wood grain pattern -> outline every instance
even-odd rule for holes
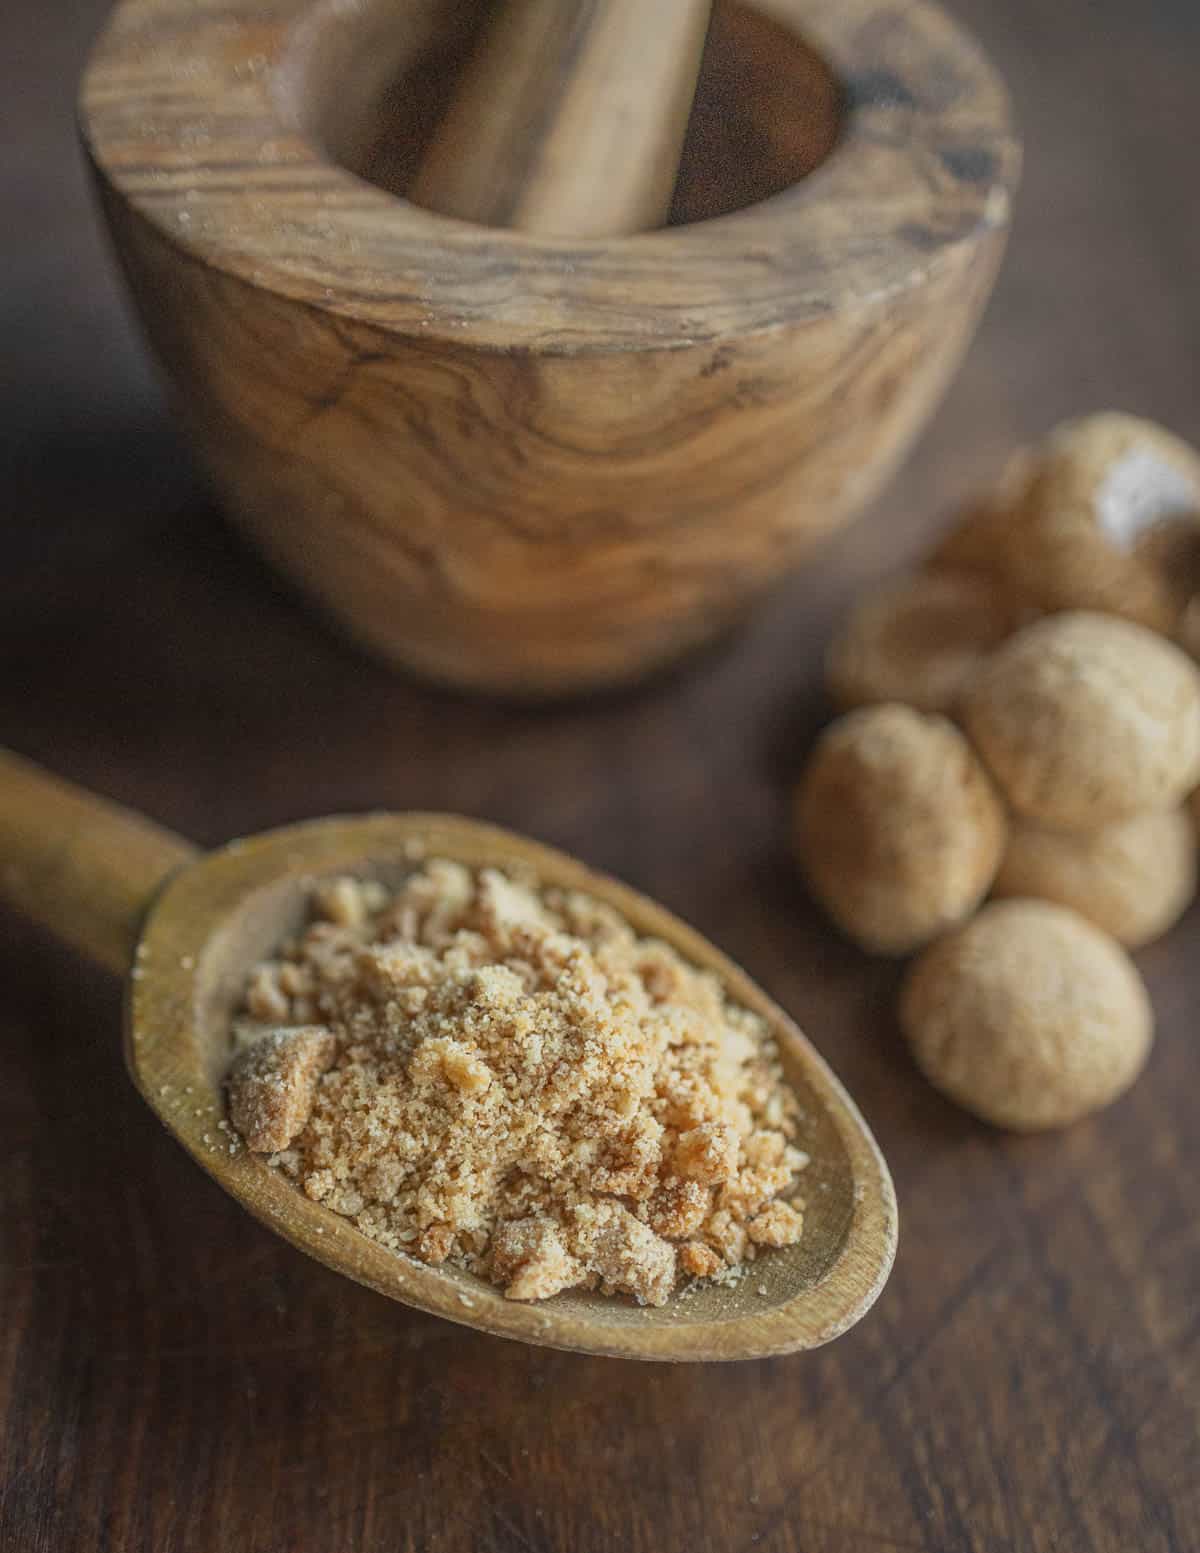
[[[81,792],[0,749],[0,900],[95,962],[122,977],[129,971],[149,903],[165,880],[195,857],[194,848],[147,820]]]
[[[328,106],[352,79],[368,104],[429,55],[443,18],[464,30],[463,9],[414,0],[401,27],[383,2],[351,7],[268,0],[248,23],[242,8],[177,0],[127,0],[95,51],[82,93],[85,130],[125,272],[188,429],[230,511],[273,563],[357,639],[386,657],[456,685],[548,695],[629,679],[719,632],[872,495],[895,469],[956,368],[992,282],[1006,231],[1018,159],[1003,89],[975,46],[926,0],[773,0],[770,21],[810,39],[842,86],[839,142],[815,174],[765,201],[704,222],[629,237],[577,242],[472,226],[432,213],[354,177],[323,148],[329,135],[352,162],[374,136]],[[814,75],[810,49],[779,52],[804,88]],[[747,30],[725,23],[714,36],[736,46]],[[829,113],[815,129],[822,150],[836,122]]]
[[[551,848],[463,817],[418,813],[318,820],[235,842],[204,857],[159,828],[0,749],[0,900],[128,980],[125,1061],[141,1095],[193,1158],[248,1211],[302,1252],[392,1299],[478,1330],[569,1351],[662,1361],[743,1360],[819,1347],[854,1326],[878,1296],[895,1257],[896,1202],[885,1164],[852,1102],[795,1024],[706,940],[648,899]],[[413,846],[423,855],[466,864],[528,870],[545,885],[583,892],[614,907],[644,936],[668,942],[691,963],[717,974],[735,999],[765,1020],[800,1102],[809,1200],[801,1243],[755,1263],[754,1276],[733,1288],[707,1286],[659,1309],[570,1291],[540,1304],[513,1302],[478,1276],[392,1254],[302,1193],[258,1156],[231,1150],[223,1085],[231,1054],[230,1028],[253,966],[301,927],[313,879],[349,874],[395,885],[410,871]]]
[[[636,0],[507,0],[478,44],[425,153],[407,197],[426,208],[461,219],[549,236],[604,237],[642,232],[665,224],[669,214],[711,14],[711,0],[658,0],[652,9]]]
[[[1066,415],[1119,403],[1200,442],[1200,203],[1194,199],[1197,15],[1191,0],[953,0],[1010,82],[1029,153],[1009,260],[961,375],[889,492],[788,583],[726,650],[643,692],[545,712],[482,705],[429,691],[376,668],[312,622],[219,519],[160,403],[92,219],[65,103],[109,0],[62,5],[0,3],[1,101],[0,202],[21,226],[0,244],[6,356],[0,391],[9,512],[0,530],[0,740],[208,845],[316,813],[449,807],[538,836],[630,881],[694,923],[803,1024],[858,1099],[894,1170],[903,1220],[901,1252],[883,1297],[854,1332],[812,1355],[725,1366],[648,1366],[509,1344],[402,1308],[300,1256],[254,1222],[183,1154],[133,1090],[113,1048],[121,1017],[118,987],[12,917],[0,922],[0,1547],[9,1553],[664,1553],[1191,1553],[1200,1543],[1200,1236],[1195,1108],[1200,912],[1139,958],[1159,1010],[1159,1037],[1146,1075],[1120,1106],[1060,1138],[1006,1139],[952,1110],[911,1069],[893,1025],[894,972],[843,945],[804,900],[783,855],[786,789],[827,710],[817,689],[823,642],[855,591],[909,561],[1008,452]]]

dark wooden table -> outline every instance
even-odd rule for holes
[[[90,214],[70,124],[74,79],[104,0],[5,0],[0,9],[0,452],[7,506],[0,538],[0,740],[207,842],[308,815],[373,806],[445,806],[508,823],[571,849],[662,898],[740,959],[803,1023],[856,1095],[891,1161],[902,1205],[901,1255],[880,1305],[852,1335],[814,1356],[729,1367],[657,1368],[525,1349],[406,1312],[306,1261],[249,1220],[182,1155],[135,1096],[120,1068],[117,988],[17,922],[0,923],[0,1547],[7,1553],[213,1553],[707,1549],[842,1553],[881,1549],[1056,1553],[1195,1553],[1200,1545],[1200,1135],[1196,1120],[1200,913],[1141,958],[1160,1012],[1160,1036],[1147,1077],[1119,1107],[1063,1136],[1016,1141],[988,1131],[944,1103],[913,1074],[893,1027],[894,970],[867,962],[825,930],[794,883],[781,846],[782,798],[823,710],[816,685],[821,640],[855,587],[911,556],[943,515],[1013,444],[1067,413],[1113,405],[1151,414],[1200,441],[1199,7],[1194,0],[956,0],[1010,76],[1027,140],[1028,173],[1010,258],[987,322],[947,405],[890,493],[730,649],[637,696],[553,712],[508,711],[433,694],[362,662],[296,606],[220,524],[163,412]]]

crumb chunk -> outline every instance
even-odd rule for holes
[[[675,1165],[681,1176],[706,1184],[716,1184],[727,1180],[736,1172],[739,1141],[734,1128],[727,1124],[706,1122],[681,1134],[676,1148]]]
[[[630,1293],[643,1303],[659,1306],[665,1304],[675,1285],[675,1248],[616,1202],[602,1202],[596,1206],[581,1205],[574,1210],[571,1239],[576,1255],[586,1268],[599,1276],[603,1292]]]
[[[799,1113],[762,1020],[732,1002],[719,979],[688,964],[666,943],[641,939],[614,909],[575,892],[539,888],[526,876],[434,859],[420,860],[397,890],[345,877],[314,886],[311,922],[250,975],[231,1034],[230,1115],[234,1130],[307,1195],[389,1249],[486,1277],[513,1300],[536,1301],[578,1286],[661,1306],[682,1278],[731,1278],[761,1244],[747,1233],[807,1161],[795,1146]]]
[[[447,1224],[437,1224],[429,1227],[421,1235],[418,1248],[421,1259],[432,1265],[439,1265],[447,1260],[453,1248],[454,1242],[454,1233]]]
[[[319,914],[327,920],[343,928],[358,929],[362,927],[368,917],[368,907],[363,885],[351,878],[342,877],[332,881],[315,892],[314,904]]]
[[[312,1111],[318,1079],[333,1061],[337,1044],[331,1030],[318,1026],[271,1030],[237,1059],[229,1077],[229,1098],[231,1122],[252,1152],[274,1153],[288,1148],[305,1126]]]
[[[681,1246],[678,1256],[679,1268],[689,1276],[698,1279],[712,1278],[724,1265],[722,1259],[709,1247],[700,1242],[692,1241]]]
[[[584,1267],[568,1251],[558,1226],[548,1218],[530,1218],[508,1222],[500,1227],[494,1239],[492,1267],[496,1280],[504,1286],[506,1297],[513,1300],[532,1301],[541,1300],[579,1283],[584,1275]]]
[[[255,970],[247,990],[245,1001],[248,1013],[256,1019],[265,1022],[280,1022],[289,1015],[289,998],[280,983],[280,967],[272,964],[263,964]]]
[[[710,1191],[698,1181],[675,1178],[663,1182],[649,1203],[649,1223],[657,1234],[676,1240],[684,1239],[698,1230],[711,1210],[712,1200]]]
[[[719,1209],[705,1224],[704,1233],[707,1243],[722,1256],[730,1267],[740,1264],[747,1252],[747,1236],[745,1228],[728,1209]]]
[[[452,1087],[466,1094],[478,1094],[486,1090],[492,1082],[491,1069],[479,1056],[460,1043],[450,1040],[438,1044],[442,1071]]]
[[[780,1248],[798,1243],[802,1235],[803,1217],[796,1209],[783,1202],[775,1201],[752,1219],[747,1226],[748,1237],[755,1245]]]

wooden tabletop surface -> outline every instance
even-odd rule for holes
[[[663,1368],[526,1349],[409,1313],[309,1262],[251,1221],[186,1159],[136,1097],[120,1066],[118,988],[18,922],[0,923],[0,1546],[5,1552],[526,1553],[670,1550],[1195,1553],[1200,1543],[1200,1135],[1196,1120],[1200,911],[1140,958],[1159,1009],[1160,1035],[1147,1076],[1114,1110],[1061,1136],[1010,1140],[955,1112],[916,1077],[895,1034],[893,968],[864,960],[821,924],[791,876],[780,837],[783,795],[824,712],[816,682],[822,639],[855,588],[911,557],[948,511],[1018,441],[1070,413],[1112,405],[1155,416],[1200,441],[1199,9],[1192,0],[954,0],[1010,77],[1027,142],[1027,174],[1009,261],[987,320],[950,398],[901,477],[870,514],[773,602],[738,642],[642,694],[554,711],[509,710],[437,695],[366,664],[311,620],[222,527],[165,415],[97,234],[72,135],[73,82],[105,0],[8,0],[0,7],[1,451],[8,505],[0,537],[0,741],[206,842],[314,814],[379,807],[449,807],[527,830],[652,892],[732,953],[799,1019],[857,1097],[890,1159],[901,1202],[901,1250],[876,1310],[850,1335],[813,1356],[725,1367]]]

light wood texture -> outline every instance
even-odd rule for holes
[[[276,566],[354,637],[388,659],[452,684],[525,694],[556,694],[628,680],[718,634],[877,491],[904,456],[957,366],[990,288],[1003,245],[1018,158],[1003,88],[973,43],[927,0],[773,0],[755,24],[727,5],[717,16],[713,46],[769,50],[781,31],[813,45],[778,48],[779,104],[801,100],[793,123],[831,153],[814,173],[762,202],[698,223],[627,237],[571,241],[468,225],[423,209],[352,174],[378,139],[379,106],[468,46],[477,5],[415,0],[405,7],[264,0],[251,17],[231,0],[125,0],[99,42],[82,88],[82,118],[109,220],[141,316],[202,459],[233,516]],[[741,148],[767,168],[738,182],[730,201],[773,183],[780,154],[805,163],[784,133]],[[821,122],[812,124],[813,48],[828,61]]]
[[[59,780],[6,751],[0,750],[0,898],[109,970],[123,975],[130,967],[148,904],[165,879],[196,856],[193,848],[151,822]]]
[[[125,1049],[129,1070],[145,1100],[194,1158],[250,1212],[308,1255],[393,1299],[479,1330],[556,1348],[650,1360],[738,1360],[817,1347],[846,1331],[874,1304],[894,1260],[897,1230],[895,1197],[883,1158],[851,1101],[794,1023],[706,940],[648,899],[548,848],[466,818],[423,814],[320,820],[233,844],[185,868],[193,850],[157,829],[0,751],[0,898],[113,969],[118,948],[131,951]],[[258,1156],[230,1150],[222,1085],[231,1054],[230,1024],[252,967],[301,925],[312,880],[347,873],[396,881],[408,871],[414,843],[427,855],[478,865],[530,867],[543,883],[586,892],[618,909],[643,934],[669,942],[689,961],[719,974],[734,997],[767,1020],[802,1108],[810,1201],[800,1244],[756,1262],[753,1276],[731,1289],[708,1286],[656,1309],[574,1292],[535,1304],[514,1303],[478,1277],[392,1254],[307,1197]],[[173,873],[134,944],[130,937],[167,872]]]
[[[1200,1129],[1195,1125],[1200,908],[1137,960],[1152,989],[1160,1028],[1147,1073],[1117,1107],[1057,1138],[1010,1139],[958,1112],[920,1079],[894,1026],[895,967],[856,954],[807,902],[786,858],[786,793],[824,720],[820,659],[830,631],[862,588],[910,563],[975,488],[1060,417],[1117,403],[1200,443],[1200,205],[1191,195],[1200,123],[1192,0],[952,0],[1008,79],[1030,152],[1008,262],[956,385],[884,498],[782,586],[729,647],[640,692],[547,711],[479,704],[385,672],[312,621],[216,512],[169,418],[113,276],[64,104],[110,0],[59,5],[0,2],[0,80],[9,137],[0,136],[0,204],[21,219],[0,245],[8,318],[0,408],[10,514],[0,528],[0,741],[208,845],[322,812],[453,809],[538,837],[632,883],[721,945],[802,1025],[855,1097],[891,1165],[904,1222],[894,1272],[869,1316],[836,1342],[803,1356],[728,1365],[642,1365],[508,1343],[399,1305],[323,1267],[263,1228],[194,1164],[140,1099],[114,1055],[120,987],[14,916],[0,912],[0,1547],[7,1553],[999,1553],[1193,1553],[1200,1545]]]
[[[687,131],[670,220],[676,225],[728,215],[788,190],[820,166],[836,143],[844,106],[842,90],[825,60],[790,26],[760,10],[717,0],[700,66],[700,78]],[[478,36],[480,0],[463,0],[453,10],[427,6],[425,32],[417,26],[417,13],[408,11],[411,67],[397,78],[393,74],[390,19],[380,16],[378,33],[358,30],[321,38],[321,49],[308,52],[304,70],[284,71],[277,80],[297,117],[330,157],[385,192],[408,199],[435,132],[452,108]],[[354,95],[338,88],[347,77],[374,84]]]
[[[578,238],[630,234],[664,225],[669,214],[711,12],[709,0],[563,0],[505,0],[468,64],[453,101],[438,126],[408,195],[418,205],[462,219],[544,235]]]

